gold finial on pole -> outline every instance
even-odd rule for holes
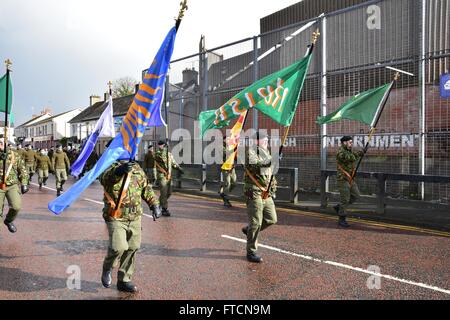
[[[181,9],[180,7],[179,15],[177,19],[179,21],[181,21],[183,18],[186,10],[188,10],[187,1],[188,0],[184,0],[180,3]]]
[[[317,44],[316,43],[320,35],[320,33],[319,29],[315,29],[317,30],[313,32],[312,39],[313,44]]]
[[[5,65],[7,70],[10,70],[11,64],[12,66],[12,61],[10,59],[6,59],[8,60],[5,60]]]
[[[400,72],[396,72],[396,74],[394,76],[394,81],[396,81],[400,79]]]

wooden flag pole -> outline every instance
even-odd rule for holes
[[[358,161],[357,165],[351,177],[350,185],[353,183],[354,179],[363,159],[367,152],[370,146],[370,143],[376,131],[376,127],[379,121],[384,110],[393,87],[393,83],[389,89],[388,93],[386,95],[382,104],[379,112],[377,112],[376,118],[373,125],[370,130],[369,133],[369,137],[367,142],[363,150],[363,154]],[[393,82],[397,81],[400,77],[400,73],[398,72],[397,72],[394,77],[394,78]]]
[[[3,178],[0,186],[2,190],[6,190],[6,163],[8,147],[8,112],[11,110],[8,110],[9,98],[9,92],[10,72],[10,68],[12,64],[12,63],[8,58],[5,62],[6,70],[6,84],[5,105],[5,114],[4,135],[4,153],[6,156],[4,161],[3,159]]]

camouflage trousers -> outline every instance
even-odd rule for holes
[[[223,194],[227,196],[229,195],[236,185],[237,178],[235,169],[233,168],[232,170],[228,171],[223,170],[222,173],[222,180],[221,187],[219,191],[220,194]]]
[[[35,173],[35,164],[33,163],[26,163],[26,169],[27,171],[30,175]]]
[[[39,184],[46,183],[47,180],[49,175],[49,170],[47,169],[38,169],[38,182]]]
[[[59,189],[62,187],[67,180],[67,173],[65,169],[56,169],[55,175],[56,177],[56,188]]]
[[[340,195],[339,216],[344,217],[348,216],[347,215],[346,209],[352,204],[356,202],[360,197],[360,193],[357,185],[355,181],[353,181],[352,185],[346,180],[338,180],[337,185]]]
[[[261,195],[256,195],[255,192],[252,199],[248,198],[246,203],[247,207],[248,220],[247,241],[247,254],[256,253],[257,249],[258,241],[258,237],[261,231],[265,230],[268,227],[277,223],[277,217],[276,210],[272,196],[266,199],[262,199]]]
[[[13,222],[16,218],[21,208],[22,201],[21,200],[21,195],[18,183],[7,187],[5,191],[0,189],[0,206],[1,210],[0,216],[3,217],[3,214],[5,198],[8,200],[9,210],[5,219],[6,222]]]
[[[104,260],[103,267],[106,270],[110,270],[118,266],[118,281],[123,282],[131,282],[135,267],[135,261],[137,252],[141,245],[141,220],[140,216],[137,220],[131,221],[106,221],[109,237],[109,244],[107,254]]]
[[[172,191],[172,181],[167,179],[165,175],[161,174],[158,174],[158,182],[160,190],[160,195],[159,199],[160,205],[163,208],[168,209],[168,199],[170,198]]]

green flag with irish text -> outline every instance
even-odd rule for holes
[[[218,109],[202,112],[199,117],[201,137],[208,129],[221,128],[228,125],[231,120],[239,117],[244,112],[251,108],[255,108],[281,125],[286,126],[290,125],[297,109],[299,97],[301,92],[312,57],[312,53],[293,64],[279,71],[267,76],[241,91]]]

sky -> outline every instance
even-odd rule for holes
[[[53,115],[77,108],[86,108],[89,104],[89,96],[94,94],[102,96],[107,90],[107,83],[123,77],[131,77],[139,81],[142,70],[146,69],[152,61],[164,37],[172,26],[179,11],[180,0],[23,0],[0,0],[0,54],[1,66],[0,77],[5,72],[4,61],[8,58],[12,60],[13,110],[16,126],[25,122],[45,108],[51,107]],[[205,35],[207,49],[259,34],[260,18],[289,6],[302,0],[188,0],[188,9],[177,35],[173,59],[180,58],[197,52],[201,35]]]

